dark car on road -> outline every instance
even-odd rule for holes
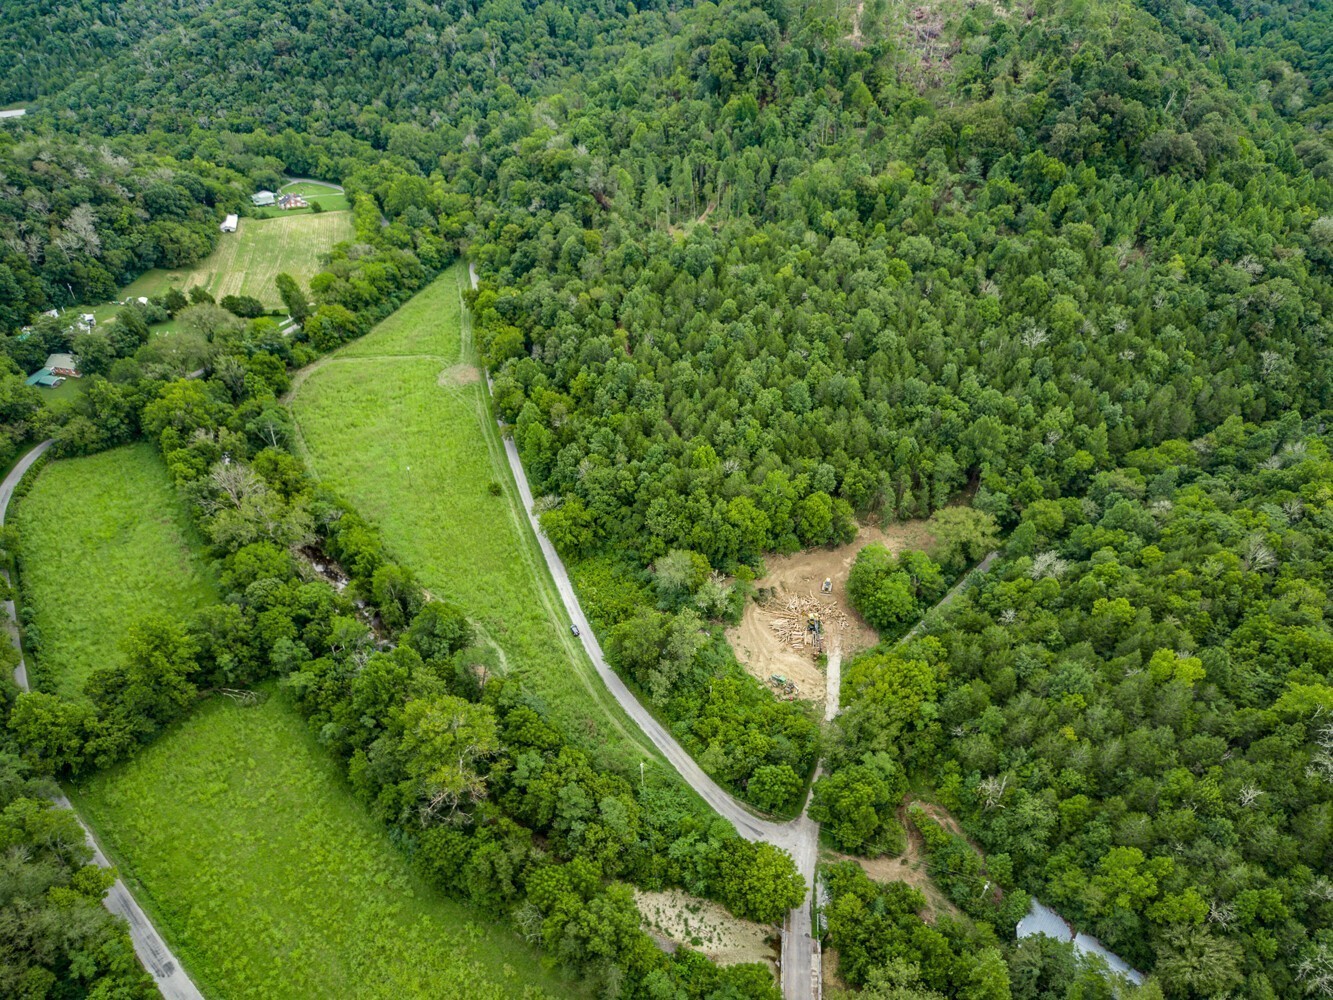
[[[571,624],[570,627],[571,633],[576,637],[580,636],[580,632],[579,627],[575,624]]]

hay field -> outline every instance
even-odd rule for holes
[[[278,273],[289,273],[304,287],[322,268],[322,258],[339,242],[351,239],[354,232],[351,212],[303,213],[269,219],[241,218],[236,234],[222,234],[218,250],[193,266],[170,270],[156,269],[147,272],[123,291],[128,296],[155,296],[174,286],[184,291],[196,285],[202,286],[218,300],[227,295],[247,295],[258,299],[267,307],[275,309],[283,307],[274,280]]]

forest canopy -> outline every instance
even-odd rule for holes
[[[1145,998],[1328,996],[1333,989],[1328,718],[1333,679],[1327,623],[1333,204],[1329,5],[1097,0],[646,4],[139,2],[73,2],[8,4],[0,47],[0,101],[31,104],[0,133],[0,418],[10,452],[51,432],[59,454],[86,453],[143,435],[157,442],[235,586],[215,618],[153,633],[181,653],[176,698],[124,709],[137,685],[103,675],[73,744],[33,736],[52,715],[18,712],[38,764],[75,771],[130,753],[189,703],[189,684],[282,677],[371,810],[412,842],[446,891],[509,911],[558,958],[610,984],[631,969],[632,990],[764,991],[766,985],[650,955],[629,926],[623,879],[681,886],[767,918],[794,892],[787,867],[591,763],[512,689],[478,690],[460,664],[471,646],[416,624],[429,606],[359,517],[300,473],[290,418],[278,403],[293,369],[361,334],[460,254],[480,276],[468,298],[496,412],[518,447],[545,531],[566,559],[613,664],[713,777],[760,809],[790,814],[822,758],[809,809],[839,850],[875,856],[921,843],[952,912],[929,924],[927,895],[832,869],[826,938],[846,959],[845,983],[869,996],[1089,997],[1114,988],[1061,945],[1010,940],[1021,902],[1034,893],[1152,977]],[[843,666],[842,715],[829,729],[746,674],[724,641],[768,555],[852,541],[859,519],[937,517],[952,526],[951,544],[930,554],[862,551],[850,597],[884,642]],[[46,310],[108,299],[144,270],[196,262],[213,247],[222,214],[249,211],[247,194],[298,175],[343,183],[356,229],[307,288],[282,283],[296,336],[241,303],[158,299],[83,342]],[[371,653],[345,602],[295,583],[287,551],[316,539],[345,561],[403,644]],[[47,351],[79,347],[97,369],[86,396],[58,415],[17,379]],[[187,328],[207,367],[196,381],[147,334],[159,314]],[[479,751],[455,774],[431,734],[439,711],[465,720]],[[951,584],[994,547],[1003,554],[957,601],[908,634]],[[907,793],[928,792],[962,821],[962,834],[905,805]],[[561,797],[609,803],[606,816],[565,821]],[[570,916],[595,908],[616,918],[590,938]],[[759,894],[728,870],[769,871]],[[220,474],[224,453],[248,470]]]

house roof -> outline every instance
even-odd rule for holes
[[[273,204],[276,198],[273,192],[267,191],[259,191],[251,196],[253,204],[262,205]]]
[[[66,353],[53,353],[48,356],[45,367],[49,369],[61,368],[71,370],[78,370],[78,363],[77,359],[74,355]]]
[[[43,368],[29,376],[26,380],[26,384],[30,386],[39,386],[52,387],[57,386],[63,382],[63,378],[59,376],[54,375],[49,368]]]

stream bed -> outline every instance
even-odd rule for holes
[[[1072,942],[1076,951],[1082,954],[1094,954],[1104,959],[1111,970],[1126,977],[1132,984],[1139,985],[1144,981],[1144,976],[1119,957],[1108,950],[1098,939],[1086,934],[1075,934],[1072,927],[1057,912],[1033,899],[1029,911],[1017,926],[1016,935],[1021,938],[1039,934],[1044,934],[1057,940]]]

